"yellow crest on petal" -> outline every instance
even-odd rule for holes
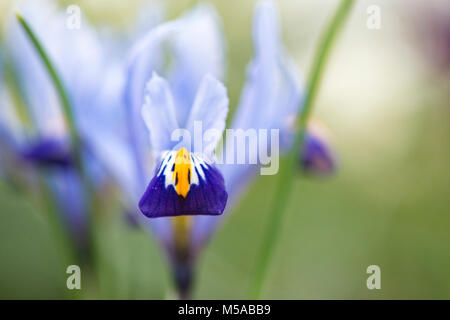
[[[176,154],[174,163],[173,178],[174,183],[176,192],[181,196],[186,197],[189,191],[191,182],[191,171],[192,167],[191,158],[189,152],[185,148],[181,148]]]

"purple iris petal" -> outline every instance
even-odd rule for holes
[[[219,215],[223,213],[227,200],[228,196],[225,189],[223,177],[215,167],[207,165],[204,169],[205,180],[199,174],[199,184],[192,184],[186,198],[176,193],[174,186],[170,185],[166,188],[164,175],[157,175],[152,179],[139,203],[139,208],[147,217],[151,218],[186,215]]]
[[[326,142],[320,139],[320,138],[309,133],[307,133],[305,139],[303,151],[301,157],[301,164],[304,171],[308,173],[313,174],[325,175],[333,173],[335,169],[335,159],[334,155],[332,151]]]
[[[66,143],[60,140],[52,139],[41,139],[43,140],[38,140],[27,146],[22,150],[22,156],[25,160],[30,162],[36,164],[44,166],[51,166],[68,167],[72,165],[73,161],[72,156]]]

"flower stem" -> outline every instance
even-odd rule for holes
[[[299,151],[303,147],[304,135],[307,121],[312,109],[314,101],[318,91],[323,74],[324,69],[332,47],[349,14],[355,0],[342,0],[329,24],[322,35],[316,51],[308,80],[307,92],[303,106],[298,116],[298,126],[293,147],[288,155],[285,167],[280,169],[280,175],[275,193],[273,205],[269,214],[267,223],[257,258],[254,272],[250,281],[250,299],[259,299],[262,291],[276,243],[279,237],[281,226],[288,202],[290,193],[294,180],[299,155]]]

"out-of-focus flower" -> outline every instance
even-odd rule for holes
[[[231,125],[232,129],[279,129],[280,147],[281,152],[289,150],[293,139],[290,120],[295,118],[301,105],[303,85],[298,77],[298,72],[292,60],[284,50],[280,37],[278,12],[275,3],[271,1],[260,1],[254,11],[253,28],[254,57],[247,67],[247,80],[242,91],[239,105]],[[233,198],[249,183],[250,177],[255,175],[260,165],[225,165],[221,168],[226,178],[228,188],[233,191]],[[248,158],[256,158],[259,156],[250,154]],[[225,152],[230,151],[226,145]],[[249,153],[256,150],[248,150]]]
[[[301,166],[305,173],[314,175],[325,176],[329,175],[335,172],[337,165],[336,155],[333,149],[329,130],[325,125],[317,120],[310,120],[308,124],[303,148],[300,157]]]
[[[27,161],[37,164],[41,166],[49,167],[56,166],[65,167],[69,167],[73,165],[73,158],[69,149],[68,144],[62,141],[57,140],[53,139],[40,139],[36,143],[32,143],[28,144],[24,150],[22,150],[22,157]]]
[[[130,167],[125,157],[130,154],[126,150],[127,143],[124,137],[126,128],[124,123],[125,113],[121,99],[124,82],[124,77],[121,66],[121,56],[115,53],[119,51],[112,37],[99,37],[99,30],[94,30],[84,19],[80,29],[69,29],[66,25],[67,15],[53,4],[47,1],[34,1],[19,9],[37,35],[59,74],[71,100],[77,128],[83,141],[84,151],[93,155],[93,159],[101,162],[108,172],[115,174],[117,179],[126,180],[129,174],[125,169]],[[59,145],[65,149],[69,143],[67,129],[62,116],[60,103],[53,84],[42,62],[17,22],[14,18],[9,24],[7,41],[11,54],[11,61],[23,94],[25,103],[31,115],[31,120],[36,128],[31,140],[25,134],[17,140],[26,139],[25,144],[30,140],[38,145],[38,140],[47,141],[59,141]],[[108,160],[114,157],[114,161]]]
[[[259,1],[254,12],[253,29],[254,57],[247,67],[247,80],[242,91],[237,111],[231,123],[231,129],[268,129],[279,129],[280,151],[285,152],[289,150],[293,142],[292,121],[295,117],[301,105],[302,95],[302,81],[297,77],[298,73],[292,61],[283,48],[280,37],[278,14],[276,6],[273,1]],[[219,167],[223,174],[229,195],[230,204],[227,211],[231,211],[232,205],[245,190],[256,176],[261,165],[258,160],[256,164],[224,164]],[[215,230],[222,218],[204,217],[195,217],[194,233],[196,237],[194,242],[197,248],[202,247]],[[232,152],[236,153],[238,145],[225,141],[224,153]],[[245,150],[247,159],[258,159],[258,150]]]
[[[253,38],[255,54],[248,67],[247,74],[247,80],[242,92],[238,108],[231,124],[232,129],[279,129],[280,146],[280,152],[284,153],[291,149],[294,138],[294,125],[296,117],[302,104],[303,94],[303,83],[293,62],[282,46],[280,37],[278,11],[274,2],[269,0],[265,0],[258,3],[255,10],[253,24]],[[331,153],[330,145],[314,126],[309,126],[306,133],[307,137],[300,164],[304,170],[317,172],[320,168],[323,174],[327,173],[322,162],[327,161],[329,166],[334,168],[334,158]],[[224,164],[219,167],[224,176],[229,196],[228,212],[232,209],[232,205],[245,190],[256,176],[261,166],[261,162],[256,164]],[[194,242],[197,248],[202,247],[220,222],[223,217],[218,218],[208,217],[196,217],[193,225],[196,229],[193,233],[196,237]],[[259,155],[259,149],[255,150],[250,149],[245,151],[248,159],[258,159]],[[236,144],[225,141],[225,152],[235,152]],[[256,151],[258,154],[251,154]],[[323,152],[319,155],[319,150]]]
[[[121,106],[119,97],[120,91],[116,91],[123,81],[120,73],[115,73],[114,62],[115,57],[108,50],[108,46],[97,37],[91,27],[85,21],[80,29],[69,29],[66,25],[66,15],[51,3],[46,1],[34,1],[18,8],[36,34],[60,77],[72,103],[76,126],[81,138],[83,147],[81,156],[93,181],[100,185],[106,176],[105,172],[124,172],[116,169],[118,164],[129,153],[121,151],[120,132]],[[55,87],[41,59],[25,33],[15,18],[11,17],[6,30],[7,59],[15,79],[10,79],[10,87],[15,89],[21,97],[21,101],[10,101],[0,112],[2,130],[8,132],[17,158],[35,166],[45,166],[48,170],[47,180],[71,230],[75,233],[84,233],[85,211],[81,180],[73,166],[73,157],[67,129]],[[108,157],[115,157],[116,167],[110,168],[107,161]],[[28,124],[24,120],[23,110],[28,110]],[[24,108],[14,108],[14,104],[22,103]],[[15,170],[24,163],[18,160]]]

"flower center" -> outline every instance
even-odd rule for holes
[[[182,196],[185,198],[190,189],[191,177],[191,158],[189,152],[185,148],[181,148],[177,153],[175,157],[173,174],[173,178],[175,187],[177,194]]]

